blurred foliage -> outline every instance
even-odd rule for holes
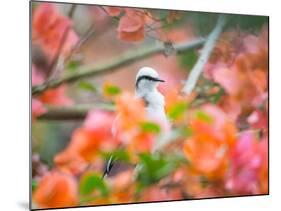
[[[73,129],[79,125],[79,123],[73,122],[66,122],[62,124],[58,122],[39,122],[37,123],[32,125],[32,135],[35,139],[32,145],[32,148],[33,152],[39,152],[40,154],[41,159],[49,166],[53,166],[53,157],[65,147],[69,141],[69,136]]]
[[[70,73],[72,73],[76,72],[79,67],[81,64],[80,62],[75,60],[72,60],[67,63],[67,67],[66,67]]]
[[[115,161],[116,160],[121,161],[128,162],[130,161],[130,157],[127,151],[122,149],[118,149],[112,152],[102,152],[101,155],[104,159],[104,160],[108,161],[111,157],[113,157]]]
[[[153,122],[144,122],[140,124],[140,126],[144,133],[145,132],[150,132],[155,133],[157,134],[161,132],[161,127],[157,124]]]
[[[79,89],[81,89],[83,91],[93,92],[93,93],[97,92],[97,90],[95,86],[91,83],[86,81],[80,81],[77,85]]]
[[[121,93],[121,91],[119,87],[113,85],[107,84],[109,85],[105,85],[104,88],[104,94],[108,96],[115,96]]]
[[[38,184],[39,183],[35,180],[32,180],[31,184],[32,188],[32,192],[33,191],[37,188]]]
[[[174,171],[179,164],[176,158],[172,157],[173,158],[170,158],[166,156],[158,154],[140,154],[139,158],[140,158],[139,168],[140,168],[137,179],[140,183],[140,187],[147,186],[148,186],[159,181],[160,180],[164,177],[168,176],[172,171]]]
[[[167,114],[167,115],[171,120],[175,120],[180,117],[185,113],[188,108],[188,104],[185,102],[180,102],[178,103],[173,105]]]
[[[207,123],[211,123],[213,122],[213,118],[206,113],[200,110],[198,110],[195,114],[196,118],[198,118],[198,119],[203,121]]]
[[[190,50],[178,55],[177,58],[179,61],[179,63],[185,70],[190,71],[191,69],[195,64],[198,58],[198,56],[195,50]]]
[[[237,27],[241,29],[242,30],[249,30],[252,32],[256,32],[261,29],[264,25],[269,23],[269,18],[265,16],[244,15],[229,15],[230,17],[228,24],[228,27]]]
[[[101,177],[100,175],[95,175],[97,174],[93,173],[87,172],[89,173],[84,174],[80,180],[79,185],[79,193],[83,195],[89,195],[89,194],[94,192],[95,190],[99,192],[99,196],[105,197],[106,196],[109,194],[109,191],[105,183]]]

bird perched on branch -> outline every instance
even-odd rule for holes
[[[135,94],[137,98],[141,98],[145,104],[146,114],[148,119],[159,123],[162,128],[167,129],[170,125],[168,120],[166,116],[164,107],[165,105],[165,100],[163,95],[158,91],[157,87],[160,82],[166,82],[160,78],[156,70],[150,67],[142,67],[138,72],[136,76],[135,87]],[[116,159],[112,155],[106,164],[103,176],[104,177],[108,175],[113,166]],[[114,129],[113,134],[114,136]]]
[[[164,108],[165,104],[164,96],[158,91],[157,87],[160,81],[161,82],[165,82],[164,80],[160,79],[160,78],[157,72],[152,68],[148,67],[144,67],[142,68],[141,68],[136,76],[136,80],[135,87],[136,97],[142,98],[144,101],[146,106],[147,118],[161,122],[161,124],[167,124],[168,120],[166,116]]]

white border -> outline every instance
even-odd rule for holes
[[[1,122],[0,129],[0,141],[1,145],[0,160],[0,172],[1,210],[27,210],[28,197],[29,173],[28,161],[29,151],[29,112],[29,36],[28,32],[29,28],[29,13],[28,8],[29,4],[28,0],[8,0],[1,2],[1,14],[0,65],[1,80],[0,117]],[[181,210],[236,210],[277,210],[280,203],[281,190],[280,159],[281,142],[279,133],[280,121],[281,117],[280,112],[281,109],[280,98],[281,87],[277,84],[281,84],[280,37],[281,39],[280,28],[280,7],[277,0],[260,1],[256,0],[165,0],[157,1],[147,0],[138,1],[134,0],[66,0],[72,2],[76,2],[120,5],[162,8],[166,8],[220,12],[224,12],[266,15],[270,15],[270,113],[275,115],[270,115],[270,196],[202,200],[168,203],[125,205],[88,208],[68,209],[66,210],[91,210],[104,211],[110,209],[126,211],[133,209],[137,211],[146,209],[161,210],[161,211],[174,209]]]

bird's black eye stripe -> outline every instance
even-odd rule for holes
[[[159,79],[157,78],[155,78],[151,76],[150,76],[145,75],[141,76],[137,79],[136,84],[136,88],[138,88],[138,83],[139,85],[140,81],[145,79],[151,81],[159,81]]]

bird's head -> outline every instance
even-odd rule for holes
[[[157,86],[159,83],[160,82],[165,82],[164,80],[160,79],[158,74],[157,71],[152,68],[148,67],[144,67],[140,69],[136,76],[136,82],[135,87],[137,92],[139,93],[146,92],[150,92],[157,88]]]

